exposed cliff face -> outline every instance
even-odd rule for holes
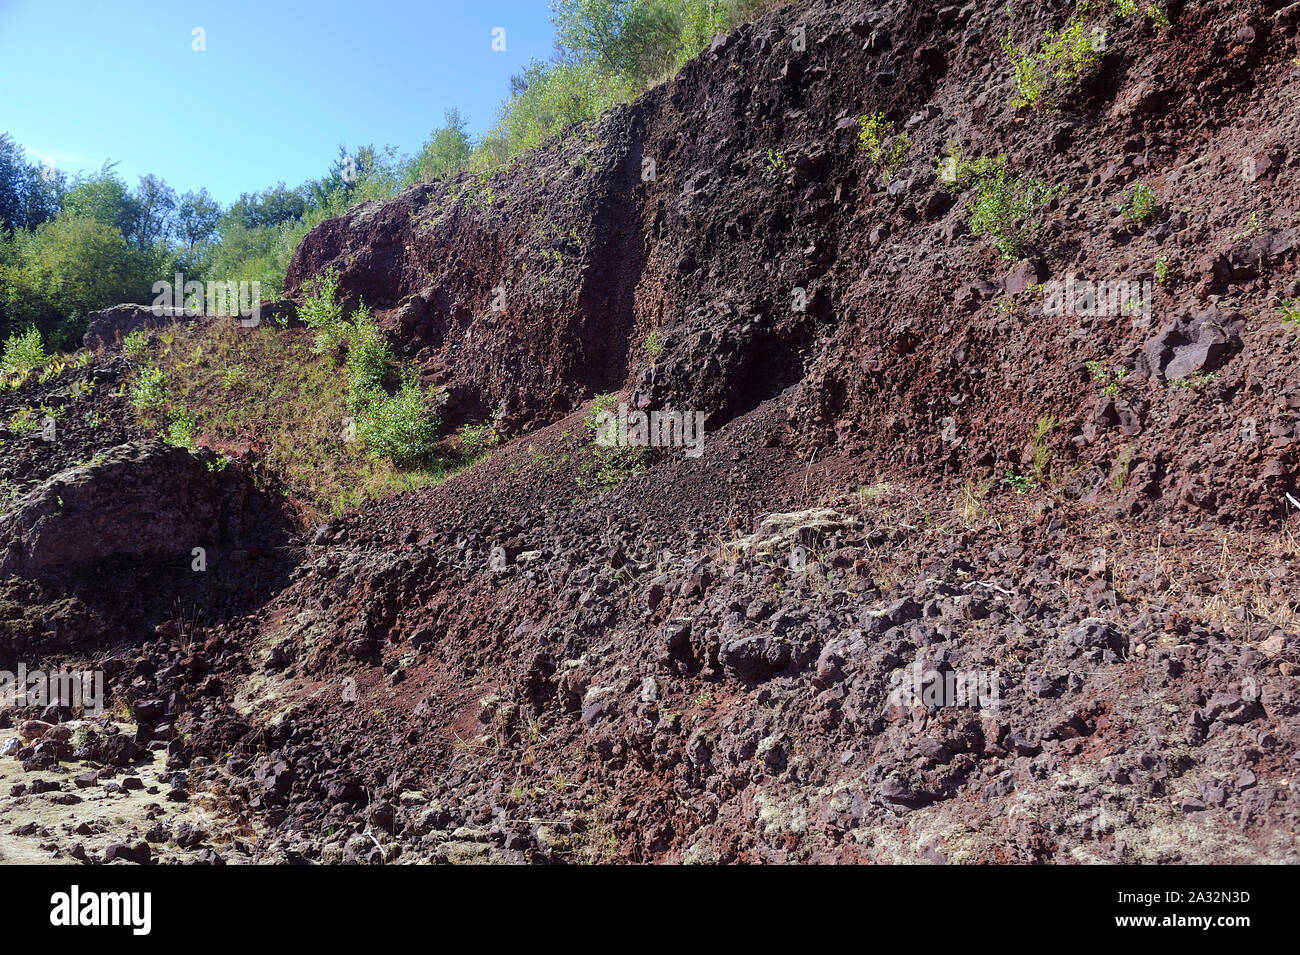
[[[1229,520],[1279,520],[1296,470],[1292,338],[1273,311],[1295,288],[1298,189],[1294,175],[1294,15],[1288,10],[1200,5],[1177,13],[1177,28],[1162,32],[1145,16],[1095,18],[1108,50],[1095,75],[1063,92],[1056,112],[1014,111],[1008,61],[995,42],[1010,27],[1021,46],[1033,46],[1071,4],[1049,2],[1009,23],[1003,9],[884,5],[853,13],[835,5],[793,6],[720,40],[672,81],[564,143],[528,155],[483,183],[470,177],[409,190],[392,203],[365,206],[312,232],[289,267],[289,293],[327,266],[341,268],[344,290],[386,310],[394,334],[475,419],[502,405],[515,425],[549,424],[595,392],[625,388],[642,408],[672,405],[703,411],[714,428],[792,386],[785,442],[806,448],[829,442],[903,465],[958,474],[1020,470],[1032,422],[1049,414],[1059,421],[1047,442],[1078,471],[1069,492],[1093,496],[1123,463],[1133,477],[1122,494],[1130,510],[1177,508]],[[1008,151],[1013,170],[1069,188],[1044,214],[1043,240],[1025,261],[1004,261],[968,228],[970,190],[949,190],[937,175],[937,158],[951,142],[970,156]],[[879,110],[912,138],[906,161],[888,181],[858,146],[858,117]],[[1158,211],[1141,225],[1118,215],[1128,189],[1140,182],[1155,190]],[[1114,395],[1092,380],[1088,360],[1133,372]],[[1043,290],[1073,280],[1074,295],[1047,315]],[[663,351],[654,357],[642,346],[655,328]]]
[[[336,266],[346,298],[376,307],[395,344],[452,394],[451,424],[503,413],[516,438],[449,482],[376,503],[310,530],[290,579],[262,579],[268,598],[227,602],[194,634],[157,614],[124,626],[114,685],[201,792],[256,817],[265,837],[252,849],[212,838],[229,858],[391,861],[1297,862],[1297,806],[1290,791],[1300,723],[1294,495],[1300,414],[1295,333],[1276,313],[1296,283],[1298,6],[1260,0],[1165,5],[1174,23],[1095,12],[1108,37],[1096,73],[1059,91],[1056,111],[1016,111],[1003,33],[1027,48],[1063,24],[1074,3],[951,5],[796,3],[717,41],[668,84],[490,177],[424,185],[319,226],[298,249],[286,285],[295,298],[310,277]],[[1007,152],[1012,173],[1068,188],[1042,207],[1037,242],[1014,261],[970,230],[972,186],[943,182],[936,159],[950,141],[971,157]],[[641,473],[601,486],[584,420],[591,395],[615,389],[633,406],[703,411],[708,429],[701,457],[654,450]],[[911,138],[905,158],[888,178],[858,144],[859,116],[880,112]],[[11,579],[0,595],[0,625],[60,596],[61,582]],[[1156,211],[1137,222],[1119,211],[1139,183],[1153,189]],[[52,469],[66,450],[23,458]]]

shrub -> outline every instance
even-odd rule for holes
[[[911,144],[911,137],[906,133],[894,136],[894,123],[885,119],[882,112],[871,116],[863,114],[859,122],[859,142],[871,162],[881,168],[885,181],[889,181],[905,161]]]
[[[1295,328],[1300,332],[1300,299],[1291,299],[1283,302],[1281,306],[1278,310],[1279,316],[1284,325]]]
[[[148,333],[138,329],[130,332],[126,335],[123,341],[123,347],[126,354],[132,357],[138,357],[144,354],[148,347],[149,340]]]
[[[347,349],[347,362],[350,392],[354,403],[358,404],[368,399],[371,394],[382,387],[393,359],[392,350],[369,309],[361,304],[353,313],[349,322],[342,326],[342,333]]]
[[[977,192],[969,207],[971,215],[970,224],[975,235],[990,235],[1003,258],[1014,259],[1021,257],[1033,240],[1038,224],[1032,217],[1035,211],[1066,191],[1065,186],[1054,186],[1026,175],[1012,174],[1005,153],[995,157],[983,157],[970,163],[961,160],[957,172],[957,182],[962,182],[969,178]]]
[[[140,375],[132,390],[131,397],[131,402],[133,406],[142,411],[148,411],[159,407],[166,401],[165,382],[165,376],[161,369],[153,368],[146,368],[141,370]]]
[[[194,447],[197,425],[197,418],[182,408],[172,413],[167,434],[168,443],[178,446],[192,449]]]
[[[356,424],[358,436],[370,454],[379,457],[386,457],[399,467],[412,467],[428,461],[436,451],[436,434],[440,421],[430,408],[424,391],[414,378],[406,378],[395,394],[390,396],[380,391],[372,392],[362,403]]]
[[[1146,8],[1145,14],[1152,22],[1158,30],[1163,31],[1172,27],[1172,23],[1168,15],[1164,9],[1157,4],[1152,4]]]
[[[1090,33],[1085,22],[1077,18],[1072,20],[1059,32],[1046,31],[1044,42],[1036,52],[1018,47],[1010,33],[1002,38],[1001,46],[1012,62],[1017,95],[1011,102],[1012,107],[1029,106],[1036,109],[1053,105],[1052,88],[1075,82],[1100,62],[1104,54],[1097,34]]]
[[[472,426],[466,426],[461,429],[459,440],[459,447],[462,454],[468,457],[472,457],[483,453],[500,443],[501,435],[491,423]]]
[[[1157,204],[1154,191],[1148,186],[1139,182],[1129,188],[1120,207],[1120,211],[1126,219],[1136,223],[1141,223],[1150,218],[1155,211]]]
[[[1030,476],[1017,474],[1011,471],[1006,471],[1006,481],[1017,494],[1025,494],[1037,486],[1036,481]]]
[[[641,91],[641,84],[631,78],[604,70],[596,63],[544,63],[534,60],[521,77],[523,89],[503,105],[498,122],[498,130],[505,140],[509,157],[538,146],[573,125],[591,121],[613,106],[631,99]]]
[[[305,284],[304,301],[297,313],[307,326],[317,332],[315,350],[320,354],[334,353],[345,342],[340,327],[342,320],[342,307],[337,298],[338,274],[336,269],[330,269],[321,276],[317,276]]]
[[[662,352],[664,347],[658,329],[652,329],[645,341],[644,346],[645,350],[650,356],[652,360],[657,359]]]
[[[248,377],[246,368],[241,364],[235,364],[222,371],[221,377],[223,386],[228,389],[244,388],[248,382]]]
[[[19,435],[29,434],[37,430],[39,420],[37,414],[32,408],[24,407],[15,412],[9,419],[7,423],[7,428],[12,434]]]
[[[599,429],[601,415],[612,410],[617,402],[619,396],[617,392],[603,393],[596,396],[590,408],[584,418],[584,424],[593,434]]]
[[[1101,384],[1103,394],[1114,397],[1119,394],[1124,380],[1127,375],[1127,368],[1120,366],[1115,367],[1113,373],[1106,370],[1105,366],[1099,361],[1091,360],[1084,363],[1086,368],[1090,372],[1093,381]]]
[[[41,334],[35,327],[31,327],[24,333],[11,335],[4,344],[3,357],[0,361],[0,368],[7,372],[13,371],[26,372],[34,370],[44,365],[49,360],[44,351]]]
[[[406,173],[406,180],[410,182],[425,181],[444,178],[466,166],[472,152],[472,143],[466,132],[467,121],[457,109],[453,108],[444,112],[444,125],[436,129],[429,140],[412,162]]]
[[[592,452],[594,460],[584,468],[595,471],[595,481],[590,482],[580,479],[580,483],[586,486],[594,485],[603,488],[613,488],[642,470],[645,466],[647,455],[646,448],[631,446],[606,446],[593,442]],[[600,429],[602,413],[611,413],[619,397],[617,392],[597,395],[584,418],[584,423],[595,439]]]

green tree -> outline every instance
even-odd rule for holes
[[[62,211],[72,218],[90,219],[103,225],[116,228],[127,242],[135,244],[141,211],[136,201],[121,178],[114,171],[116,163],[106,161],[98,173],[84,178],[78,177],[64,196]]]
[[[136,215],[132,230],[136,248],[145,249],[165,240],[172,233],[178,201],[175,191],[163,180],[151,174],[141,177],[132,199]]]
[[[466,131],[467,121],[455,107],[444,112],[444,124],[433,131],[430,139],[409,167],[405,178],[408,182],[423,181],[445,177],[465,166],[472,152],[472,142]]]
[[[217,234],[217,227],[221,218],[221,207],[209,194],[205,188],[201,188],[198,192],[190,191],[181,196],[178,201],[174,229],[176,239],[185,244],[188,251],[193,252],[198,244],[212,240]]]
[[[55,217],[61,206],[63,192],[66,187],[66,176],[62,173],[49,171],[34,163],[28,161],[24,150],[7,134],[0,134],[0,228],[11,234],[18,228],[32,228]]]
[[[31,230],[19,230],[14,236],[10,259],[0,264],[0,296],[4,298],[5,328],[0,329],[0,338],[31,325],[39,328],[52,349],[75,347],[84,329],[84,317],[89,311],[125,301],[147,302],[151,284],[145,261],[127,244],[119,230],[88,217],[64,214]]]

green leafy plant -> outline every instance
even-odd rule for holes
[[[48,359],[45,353],[40,332],[35,327],[31,327],[24,333],[11,335],[4,344],[3,357],[0,361],[0,368],[5,372],[27,372],[32,371],[44,365]]]
[[[658,329],[652,329],[643,346],[652,359],[656,359],[662,352],[663,346]]]
[[[38,383],[44,384],[56,378],[66,370],[68,366],[64,361],[56,358],[50,358],[43,369],[38,373]]]
[[[593,442],[592,451],[594,460],[586,469],[594,471],[594,482],[580,481],[585,486],[595,485],[606,489],[615,487],[644,468],[646,461],[646,448],[631,446],[604,446]],[[596,397],[584,418],[584,422],[594,440],[599,430],[603,413],[611,413],[619,397],[618,393],[605,393]]]
[[[343,317],[341,304],[338,300],[338,271],[334,268],[306,283],[303,303],[297,313],[308,327],[316,332],[315,350],[321,354],[333,353],[344,343],[344,333],[340,327]]]
[[[1085,363],[1085,368],[1091,373],[1093,382],[1102,383],[1102,393],[1108,396],[1118,395],[1123,381],[1127,375],[1127,369],[1122,366],[1116,367],[1112,372],[1107,370],[1101,361],[1092,360]]]
[[[788,167],[783,151],[779,149],[769,148],[767,152],[767,167],[770,172],[784,172]]]
[[[1017,474],[1011,471],[1006,471],[1006,483],[1018,494],[1025,494],[1037,486],[1035,481],[1031,476]]]
[[[387,458],[400,467],[414,467],[429,460],[435,452],[439,419],[430,407],[425,392],[414,378],[407,377],[392,396],[374,391],[362,402],[356,424],[357,434],[370,454]]]
[[[460,430],[458,442],[461,453],[467,457],[475,457],[484,453],[501,442],[501,435],[493,424],[481,424],[472,426],[468,425]]]
[[[354,310],[349,321],[340,326],[341,338],[346,345],[349,386],[354,403],[362,403],[377,390],[381,389],[393,361],[392,349],[369,309],[362,304]]]
[[[222,386],[228,389],[242,388],[246,386],[248,382],[248,376],[246,368],[241,364],[235,364],[223,369],[221,376]]]
[[[12,434],[19,435],[28,434],[37,430],[39,419],[38,413],[33,408],[25,407],[15,412],[8,420],[7,427]]]
[[[1047,31],[1043,43],[1035,50],[1019,47],[1009,32],[1001,40],[1001,46],[1011,61],[1017,94],[1010,102],[1013,107],[1049,108],[1054,105],[1055,91],[1080,79],[1102,60],[1104,53],[1104,33],[1089,32],[1084,19],[1074,18],[1059,32]]]
[[[123,340],[123,349],[127,355],[134,358],[143,355],[148,347],[149,337],[143,330],[137,329],[128,333]]]
[[[1210,373],[1199,373],[1185,378],[1169,379],[1166,383],[1166,387],[1188,390],[1198,390],[1212,382],[1215,378],[1214,374]]]
[[[166,402],[165,377],[162,369],[152,368],[143,368],[131,391],[131,404],[140,411],[148,411],[158,408]]]
[[[1168,15],[1164,9],[1157,4],[1152,4],[1145,9],[1145,14],[1158,30],[1164,31],[1172,27],[1172,23]]]
[[[1300,299],[1291,299],[1283,302],[1278,310],[1279,317],[1284,325],[1295,328],[1300,332]]]
[[[972,183],[976,195],[969,205],[971,230],[977,235],[991,237],[1003,258],[1011,260],[1022,257],[1032,243],[1039,224],[1033,217],[1033,213],[1067,191],[1065,185],[1054,186],[1024,174],[1012,174],[1006,154],[993,157],[982,157],[970,163],[959,158],[953,171],[955,184]]]
[[[192,449],[194,447],[197,424],[197,420],[195,416],[187,412],[183,407],[172,412],[166,438],[167,442],[173,445]]]
[[[884,118],[884,114],[879,112],[873,115],[862,115],[859,121],[859,144],[871,162],[880,168],[886,183],[890,180],[906,160],[911,144],[911,137],[906,132],[895,136],[895,123]]]
[[[1138,182],[1131,186],[1127,191],[1119,209],[1125,218],[1132,222],[1138,223],[1145,222],[1153,215],[1157,207],[1157,201],[1154,191],[1144,183]]]
[[[1171,273],[1171,268],[1169,258],[1167,254],[1161,254],[1155,261],[1153,270],[1156,281],[1161,284],[1167,284]]]

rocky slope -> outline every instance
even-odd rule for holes
[[[440,485],[374,504],[286,540],[279,512],[229,476],[139,442],[123,403],[95,397],[115,430],[84,429],[54,450],[11,435],[0,468],[21,459],[22,496],[5,510],[0,662],[101,662],[136,734],[23,740],[13,753],[43,784],[10,797],[40,807],[98,764],[109,781],[153,748],[172,801],[207,805],[202,824],[124,825],[119,847],[80,849],[74,827],[0,833],[69,858],[146,857],[139,840],[173,843],[165,857],[228,861],[1295,862],[1300,650],[1295,563],[1300,397],[1295,338],[1276,310],[1300,293],[1296,270],[1300,3],[1166,3],[1172,26],[1099,8],[1085,22],[1106,31],[1104,58],[1049,111],[1017,110],[1003,34],[1030,48],[1075,5],[791,4],[715,43],[669,83],[493,176],[425,185],[323,224],[304,240],[289,271],[289,295],[332,266],[347,297],[376,307],[395,345],[450,395],[447,426],[497,419],[511,438],[486,461]],[[970,157],[1006,152],[1014,171],[1069,188],[1044,208],[1039,238],[1025,259],[1007,260],[970,228],[972,189],[944,182],[938,157],[954,144]],[[586,417],[593,394],[614,391],[631,407],[702,411],[708,427],[703,455],[651,451],[641,472],[608,486],[595,479]],[[1046,308],[1053,281],[1151,283],[1149,314]],[[887,178],[858,144],[859,116],[879,111],[911,138],[906,160]],[[188,479],[133,499],[115,481],[143,489],[164,452]],[[1155,212],[1138,223],[1119,211],[1137,183],[1154,190]],[[89,620],[64,640],[44,636],[53,611]],[[189,552],[209,541],[217,572],[196,583]],[[957,678],[975,680],[975,699],[939,699]],[[76,510],[99,494],[113,503],[85,522]],[[63,554],[81,531],[81,563],[39,556]],[[111,599],[127,573],[138,600]],[[119,375],[111,357],[84,374]]]

